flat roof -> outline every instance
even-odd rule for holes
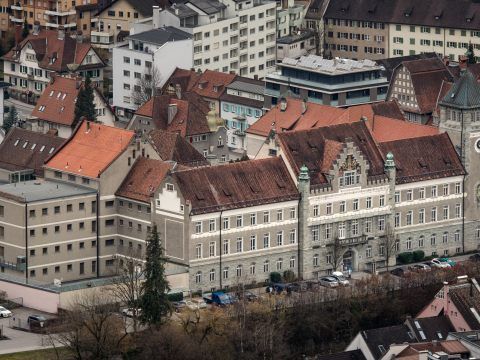
[[[314,36],[314,32],[312,30],[308,29],[306,30],[296,34],[284,36],[284,37],[277,38],[277,43],[280,44],[290,44],[307,39]]]
[[[9,197],[17,201],[30,203],[67,197],[71,197],[84,195],[95,194],[96,190],[82,186],[51,180],[32,180],[30,181],[6,184],[4,185],[0,185],[0,197]]]
[[[349,59],[338,58],[332,59],[326,59],[320,56],[310,54],[310,55],[300,57],[299,59],[289,58],[288,57],[283,59],[281,65],[290,67],[301,68],[311,71],[325,74],[336,75],[350,73],[384,69],[383,66],[379,65],[375,62],[368,59],[358,61]]]
[[[257,83],[242,81],[244,80],[240,79],[234,81],[230,84],[226,86],[228,90],[229,89],[237,90],[263,95],[264,93],[265,87],[265,83],[262,81],[258,81]]]
[[[140,41],[158,45],[162,45],[168,42],[171,42],[184,40],[191,39],[192,35],[186,32],[171,26],[167,26],[160,28],[154,29],[136,34],[128,36],[127,39]]]

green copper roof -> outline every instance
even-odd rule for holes
[[[451,106],[459,108],[468,109],[480,107],[480,84],[476,80],[475,76],[469,71],[466,71],[454,84],[442,100],[441,105]]]

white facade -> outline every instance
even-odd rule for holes
[[[281,62],[285,58],[291,58],[296,59],[314,52],[316,48],[314,33],[312,32],[307,34],[294,35],[281,39],[283,40],[277,39],[277,62]]]
[[[305,16],[306,10],[305,5],[301,4],[296,4],[294,0],[286,0],[283,6],[281,1],[277,9],[277,37],[281,37],[290,35],[296,30],[301,28]]]
[[[226,8],[213,15],[208,15],[188,2],[188,7],[197,12],[196,21],[194,25],[179,17],[175,9],[162,10],[154,8],[153,19],[153,27],[174,26],[192,34],[194,42],[193,61],[193,67],[197,70],[210,70],[235,73],[243,76],[263,78],[269,72],[273,70],[275,65],[276,17],[276,2],[236,2],[229,0],[221,0]]]
[[[188,69],[192,68],[193,64],[193,44],[191,39],[172,42],[168,42],[161,45],[150,43],[143,43],[143,50],[135,50],[133,40],[129,40],[129,45],[121,47],[114,48],[112,57],[113,65],[113,105],[116,109],[117,114],[121,116],[125,116],[125,110],[130,111],[136,110],[142,104],[135,104],[132,98],[132,92],[139,78],[145,75],[149,66],[155,67],[160,73],[160,87],[167,80],[176,67]]]

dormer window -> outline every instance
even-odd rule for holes
[[[219,87],[215,85],[214,87],[213,85],[213,88],[214,92],[218,92],[219,88]]]
[[[49,95],[49,97],[52,97],[54,93],[54,91],[52,90]]]
[[[45,106],[43,105],[41,105],[38,110],[41,112],[44,112],[45,108]]]
[[[345,171],[340,179],[340,186],[350,186],[358,183],[357,179],[358,180],[356,171]]]
[[[45,150],[45,145],[42,145],[39,151],[42,152],[43,152],[44,148]]]

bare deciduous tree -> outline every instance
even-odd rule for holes
[[[142,105],[152,98],[156,93],[161,83],[161,75],[160,71],[157,67],[153,66],[146,67],[144,72],[141,77],[137,79],[135,84],[133,87],[131,95],[133,100],[135,104]]]
[[[384,255],[386,260],[386,268],[388,272],[390,266],[389,262],[392,256],[393,256],[397,253],[396,248],[397,250],[397,244],[398,240],[395,235],[392,226],[388,223],[387,223],[385,231],[385,236],[381,239],[380,246],[383,246]]]

